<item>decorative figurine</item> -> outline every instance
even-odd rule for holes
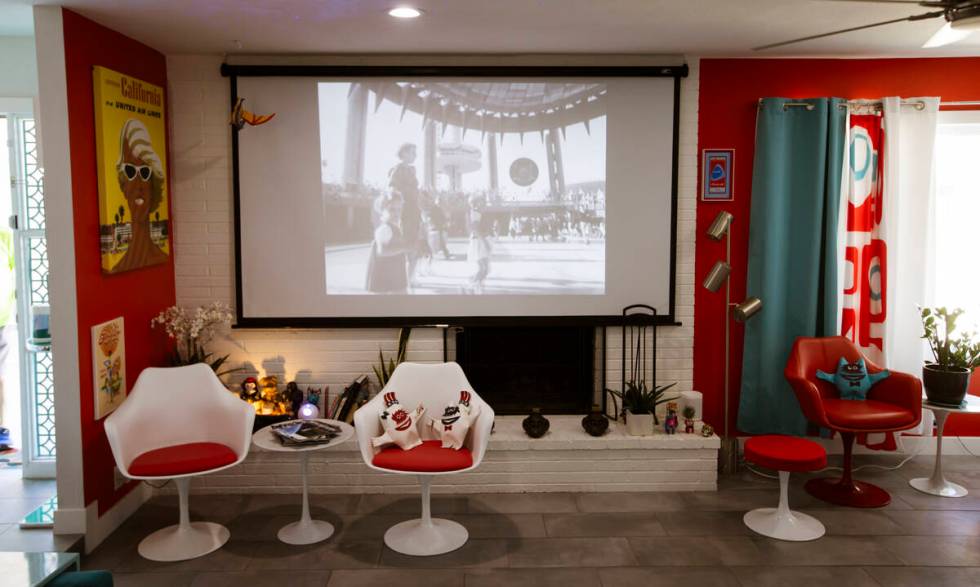
[[[250,376],[243,380],[240,386],[239,398],[251,404],[255,404],[259,399],[259,395],[258,386],[256,378]]]
[[[607,430],[609,426],[609,422],[607,418],[603,413],[599,405],[594,404],[589,414],[584,417],[582,421],[582,425],[585,431],[592,436],[597,437],[602,436]]]
[[[278,380],[276,376],[267,376],[261,378],[259,382],[260,398],[256,404],[256,410],[259,415],[279,415],[287,413],[288,405],[283,401],[278,388]]]
[[[298,415],[300,407],[303,403],[304,395],[302,391],[298,386],[295,381],[287,383],[284,395],[288,399],[292,414]]]
[[[320,403],[321,393],[321,389],[317,388],[307,388],[307,402],[315,406],[319,407]]]
[[[677,406],[676,402],[668,402],[667,407],[667,411],[664,425],[666,434],[670,435],[675,434],[678,426]]]
[[[682,413],[684,417],[685,427],[685,433],[690,434],[694,434],[694,418],[696,414],[696,409],[692,406],[689,405],[684,407]]]
[[[522,421],[522,426],[527,435],[532,438],[540,438],[546,434],[550,427],[550,421],[542,415],[540,408],[532,408],[530,415]]]
[[[703,423],[701,430],[701,435],[704,437],[711,437],[714,433],[713,427],[707,423]]]

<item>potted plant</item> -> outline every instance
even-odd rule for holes
[[[371,366],[379,384],[379,389],[384,387],[390,378],[396,367],[404,361],[407,349],[407,345],[411,334],[412,328],[406,327],[399,330],[398,346],[395,358],[388,358],[387,363],[383,353],[379,348],[379,364]]]
[[[664,397],[666,391],[677,383],[648,388],[646,382],[642,380],[638,383],[631,381],[627,382],[623,391],[607,389],[610,394],[622,401],[622,411],[617,410],[625,420],[627,433],[632,436],[647,436],[653,434],[654,426],[660,424],[656,412],[657,405],[669,401],[676,400],[678,396],[670,397]]]
[[[163,326],[173,345],[169,360],[171,366],[181,366],[202,363],[208,364],[219,377],[240,369],[221,369],[228,359],[229,355],[216,357],[206,349],[207,344],[213,340],[216,335],[230,324],[233,316],[229,305],[219,302],[214,302],[206,306],[199,307],[192,313],[177,305],[169,307],[151,320],[151,327]]]
[[[956,321],[963,314],[963,310],[959,308],[949,311],[944,307],[937,308],[921,308],[921,315],[924,331],[922,338],[928,342],[933,354],[935,362],[927,362],[923,368],[923,382],[928,401],[939,405],[959,406],[965,397],[973,369],[980,366],[980,342],[974,341],[974,332],[963,332],[954,338],[953,334],[956,330]]]

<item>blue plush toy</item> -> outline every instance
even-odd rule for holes
[[[818,370],[816,374],[819,379],[830,382],[835,385],[840,392],[841,399],[854,400],[864,400],[871,387],[880,381],[888,377],[890,373],[886,370],[873,374],[868,373],[865,362],[863,358],[851,364],[843,357],[839,361],[836,373],[832,374]]]

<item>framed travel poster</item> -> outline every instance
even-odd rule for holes
[[[733,175],[734,149],[723,149],[713,150],[705,149],[703,153],[702,166],[702,201],[733,201]]]
[[[169,231],[166,131],[164,90],[157,86],[97,65],[93,72],[100,217],[100,239],[103,273],[119,273],[166,262],[170,254]]]
[[[93,370],[95,401],[95,420],[103,418],[119,407],[126,397],[124,322],[123,316],[92,327]]]

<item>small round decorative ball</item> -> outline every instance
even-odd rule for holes
[[[311,403],[306,402],[301,405],[299,409],[297,414],[300,419],[307,420],[316,418],[319,414],[318,407]]]
[[[527,435],[532,438],[540,438],[546,434],[550,427],[550,423],[548,419],[543,416],[539,408],[533,408],[529,416],[522,421],[522,426]]]

